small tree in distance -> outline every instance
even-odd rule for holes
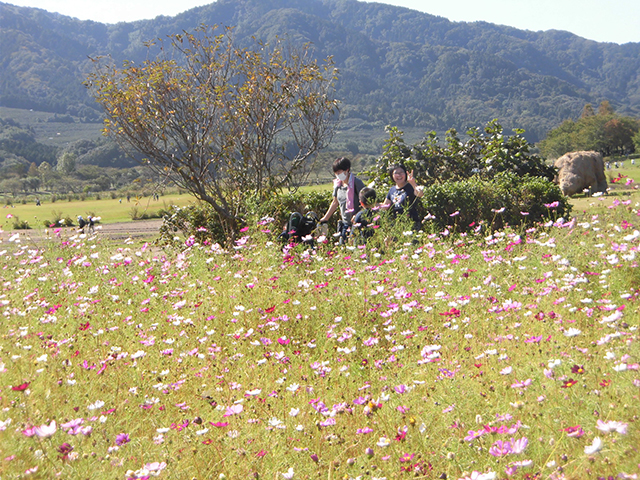
[[[106,118],[104,131],[128,152],[139,152],[146,156],[147,165],[157,172],[169,176],[174,182],[214,208],[229,236],[233,236],[241,222],[247,200],[266,198],[282,188],[299,182],[308,172],[311,161],[317,152],[329,143],[334,134],[337,117],[337,102],[333,97],[337,72],[329,58],[322,65],[313,60],[308,46],[298,50],[280,41],[270,46],[257,42],[254,50],[236,48],[233,42],[232,29],[226,28],[222,34],[214,35],[218,27],[203,26],[190,33],[171,35],[169,47],[161,43],[159,56],[138,66],[126,61],[122,69],[100,59],[95,60],[96,68],[86,83],[95,99],[103,106]]]
[[[68,152],[64,152],[58,160],[57,162],[56,169],[61,172],[67,175],[75,171],[76,167],[76,155],[72,153]]]

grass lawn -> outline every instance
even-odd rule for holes
[[[53,212],[59,212],[62,218],[70,217],[74,219],[79,215],[89,215],[101,217],[101,223],[106,224],[111,223],[131,221],[132,209],[137,208],[139,212],[155,212],[170,205],[177,205],[182,206],[194,201],[193,197],[187,194],[179,195],[163,195],[158,201],[154,201],[151,197],[147,197],[139,199],[131,198],[131,202],[127,202],[126,198],[118,199],[104,198],[100,200],[90,199],[83,201],[57,201],[53,203],[44,200],[39,208],[32,202],[25,204],[17,204],[13,207],[4,207],[0,225],[3,229],[10,229],[14,219],[7,219],[6,215],[10,214],[22,220],[27,220],[33,228],[39,228],[44,226],[43,221],[51,220],[57,215]]]

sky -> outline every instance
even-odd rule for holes
[[[376,2],[401,6],[446,18],[452,21],[482,21],[515,27],[519,29],[535,31],[555,29],[569,31],[582,37],[600,42],[611,42],[615,43],[640,42],[640,0],[454,0],[385,0]],[[194,7],[210,4],[213,0],[2,0],[15,5],[34,7],[86,20],[92,20],[104,23],[150,19],[160,15],[173,16]]]

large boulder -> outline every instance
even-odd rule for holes
[[[603,158],[599,152],[591,151],[579,151],[577,152],[570,152],[559,158],[554,162],[554,166],[558,169],[558,174],[557,181],[564,195],[573,195],[581,192],[586,189],[590,189],[591,193],[600,192],[605,192],[608,186],[606,181]]]

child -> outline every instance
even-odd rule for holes
[[[353,222],[353,230],[352,234],[356,242],[364,244],[373,234],[374,230],[371,225],[373,222],[373,213],[372,209],[376,204],[376,191],[372,188],[366,187],[361,189],[359,194],[359,198],[361,209],[355,216]]]

